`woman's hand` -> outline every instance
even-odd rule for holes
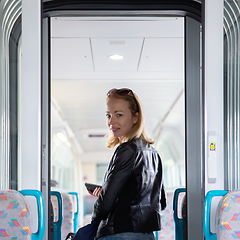
[[[102,189],[101,187],[98,187],[96,188],[95,189],[93,192],[88,191],[90,195],[97,197],[99,197],[100,193],[101,193]]]

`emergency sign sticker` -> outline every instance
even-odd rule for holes
[[[210,143],[210,151],[215,151],[216,149],[216,144],[214,143]]]

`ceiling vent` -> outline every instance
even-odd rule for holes
[[[114,45],[124,45],[125,43],[125,41],[123,40],[111,40],[110,39],[109,44]]]
[[[89,138],[100,138],[105,137],[106,134],[89,134],[89,136],[88,134]]]

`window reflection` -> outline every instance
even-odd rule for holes
[[[52,138],[52,146],[51,157],[52,163],[51,179],[56,182],[56,187],[61,189],[65,191],[65,192],[70,191],[75,188],[74,187],[74,160],[73,162],[74,155],[71,144],[68,138],[64,132],[60,132],[58,133],[53,135]]]

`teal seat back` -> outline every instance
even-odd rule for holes
[[[57,191],[51,191],[51,199],[53,207],[54,216],[53,227],[53,240],[61,240],[62,238],[62,229],[63,215],[63,211],[62,207],[63,201],[61,193]]]
[[[206,240],[217,240],[217,237],[216,233],[212,233],[210,227],[210,219],[212,200],[213,198],[219,196],[223,196],[227,194],[228,192],[229,191],[221,190],[211,190],[206,194],[204,202],[203,219],[203,227],[204,235]]]
[[[184,188],[179,188],[175,190],[173,200],[173,214],[175,225],[175,240],[183,240],[183,235],[184,237],[183,231],[184,229],[183,218],[179,218],[178,214],[179,210],[179,202],[182,202],[179,199],[180,193],[185,192],[186,192],[186,189]]]
[[[38,218],[38,229],[36,233],[32,233],[31,238],[33,240],[42,240],[44,235],[45,229],[45,213],[43,197],[41,192],[37,190],[34,190],[31,189],[27,190],[23,190],[19,191],[22,195],[27,196],[31,196],[35,197],[37,202]]]

